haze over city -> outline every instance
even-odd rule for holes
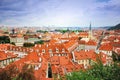
[[[102,26],[115,25],[120,22],[120,0],[0,0],[0,25],[17,26],[57,26],[67,27],[72,26],[88,26],[90,22],[92,22],[92,26],[97,27]]]

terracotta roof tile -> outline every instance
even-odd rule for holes
[[[110,44],[102,44],[99,49],[99,50],[112,51],[113,50],[113,46]]]
[[[88,40],[90,41],[86,42],[86,45],[92,45],[96,46],[97,45],[96,41],[92,40]]]

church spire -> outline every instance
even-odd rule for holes
[[[90,32],[91,30],[91,23],[90,21],[89,30]]]
[[[91,23],[90,21],[89,30],[89,37],[91,40],[92,36],[92,30]]]

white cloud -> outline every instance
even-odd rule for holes
[[[7,6],[11,8],[11,11],[5,10],[1,10],[0,8],[0,12],[3,14],[0,17],[2,21],[3,24],[8,24],[29,25],[37,25],[37,26],[41,25],[45,25],[68,26],[88,26],[90,21],[92,21],[94,24],[94,26],[98,26],[109,25],[117,24],[120,20],[120,15],[119,17],[120,9],[120,1],[118,0],[103,1],[93,0],[57,0],[34,0],[26,0],[23,5],[23,1],[25,0],[22,0],[17,3],[18,4],[13,3],[13,5]],[[18,11],[14,11],[17,9],[18,9]],[[5,6],[2,6],[2,7],[6,7]],[[20,8],[20,12],[19,10]],[[0,7],[1,9],[1,6]]]

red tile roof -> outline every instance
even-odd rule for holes
[[[13,54],[14,53],[4,51],[0,51],[0,60],[4,60],[10,58],[14,58],[18,56]]]
[[[80,32],[79,35],[79,37],[88,37],[89,36],[88,32]]]
[[[112,51],[113,50],[113,46],[110,44],[102,44],[99,49],[99,50]]]
[[[61,56],[52,56],[50,62],[51,62],[52,70],[54,74],[58,74],[59,72],[60,75],[64,75],[68,72],[71,72],[75,70],[79,70],[83,68],[83,66],[79,65],[79,66],[74,64],[72,61],[70,61],[69,57]]]
[[[78,51],[74,52],[75,58],[75,59],[80,60],[91,59],[95,60],[96,56],[96,52],[95,54],[94,50],[80,50],[82,51]]]
[[[97,44],[97,42],[93,40],[89,40],[87,43],[86,41],[86,45],[91,45],[96,46]]]
[[[39,79],[44,77],[45,78],[46,77],[46,73],[48,61],[42,56],[38,55],[38,53],[32,52],[33,53],[28,53],[30,54],[26,56],[26,57],[19,60],[11,64],[15,64],[20,71],[25,64],[26,64],[39,66],[37,71],[36,69],[35,71],[35,78],[36,76],[37,80],[41,80]],[[40,73],[42,74],[39,74]]]
[[[6,55],[4,51],[0,51],[0,60],[8,59],[7,58],[7,53]]]
[[[83,40],[81,40],[77,43],[82,44],[86,45],[85,44],[87,43]]]
[[[99,57],[99,58],[103,61],[101,62],[106,63],[106,55],[105,54],[101,52],[98,54],[95,53],[94,50],[88,50],[84,51],[86,50],[82,50],[78,52],[76,52],[78,51],[74,52],[75,58],[77,60],[83,60],[90,59],[94,61],[97,61],[98,55]]]
[[[64,43],[65,48],[68,50],[70,51],[68,52],[70,52],[75,49],[78,45],[78,42],[75,40],[71,40],[69,41]]]

